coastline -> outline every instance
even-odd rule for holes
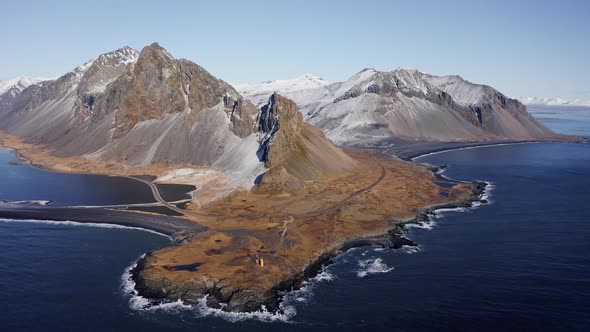
[[[391,147],[389,148],[383,149],[383,153],[391,153],[402,160],[413,161],[418,158],[428,155],[450,151],[486,147],[509,145],[547,143],[555,143],[559,142],[566,143],[576,143],[587,142],[588,138],[584,137],[570,136],[566,136],[562,139],[538,140],[500,140],[490,141],[468,142],[443,142],[425,141]]]
[[[139,228],[157,232],[171,237],[176,238],[185,233],[200,232],[207,230],[207,227],[186,219],[154,214],[123,211],[123,210],[84,208],[60,207],[38,206],[20,206],[0,205],[0,218],[27,220],[48,220],[62,222],[70,222],[87,223],[91,224],[118,225],[126,227]]]
[[[489,183],[481,182],[472,182],[470,196],[461,200],[439,204],[433,204],[422,208],[414,217],[390,220],[390,228],[383,232],[348,238],[341,242],[324,248],[318,256],[310,260],[303,270],[293,273],[289,278],[282,280],[271,288],[257,293],[249,292],[245,289],[233,289],[220,283],[211,282],[203,293],[207,294],[205,302],[210,307],[216,310],[245,313],[257,313],[268,312],[282,314],[281,306],[285,292],[298,290],[304,286],[306,281],[312,279],[327,265],[331,264],[335,258],[350,249],[369,246],[378,246],[391,249],[399,249],[405,246],[414,246],[418,245],[404,236],[408,230],[407,225],[424,223],[432,218],[436,211],[445,209],[470,208],[489,202],[484,198]],[[186,285],[178,285],[183,291],[184,295],[180,297],[169,282],[155,284],[145,280],[144,271],[149,268],[149,262],[152,252],[148,252],[136,262],[130,272],[130,280],[135,286],[135,295],[151,300],[153,305],[162,305],[172,303],[182,303],[182,305],[197,305],[203,302],[202,293]],[[230,296],[224,298],[223,292],[230,292]],[[447,180],[459,184],[463,182]],[[196,294],[190,294],[192,290]]]
[[[482,202],[482,196],[485,189],[485,184],[471,184],[472,190],[468,198],[456,201],[424,206],[411,218],[390,220],[390,226],[387,231],[383,232],[348,238],[344,241],[332,245],[323,249],[321,254],[309,262],[302,271],[292,274],[290,278],[282,281],[260,296],[252,298],[252,294],[245,294],[246,298],[239,300],[243,303],[247,300],[253,300],[258,301],[256,306],[247,307],[238,305],[232,307],[232,311],[247,312],[252,312],[259,309],[258,304],[263,305],[270,310],[277,310],[281,301],[280,292],[286,290],[297,289],[301,287],[305,281],[315,276],[325,264],[330,262],[344,251],[355,247],[371,245],[380,245],[385,247],[394,248],[413,244],[402,235],[406,232],[405,224],[425,222],[437,209],[462,208],[471,206],[476,202]],[[149,214],[101,209],[49,208],[33,208],[7,211],[0,209],[0,217],[4,214],[23,219],[46,219],[95,223],[106,223],[150,229],[170,236],[176,239],[178,244],[185,239],[178,234],[201,232],[207,228],[192,221],[178,218],[157,216]],[[131,273],[138,295],[164,302],[180,300],[175,293],[163,294],[152,285],[148,285],[139,278],[139,272],[146,268],[146,260],[152,255],[151,251],[138,261],[136,267]],[[222,289],[214,285],[208,291],[214,294],[220,294]],[[222,303],[221,298],[216,301],[210,301],[208,304],[214,307]],[[187,299],[189,304],[196,304],[200,298]],[[467,183],[449,179],[444,180],[466,185]],[[429,169],[438,178],[437,172]],[[173,220],[183,220],[180,224]],[[168,225],[162,227],[163,222]],[[146,216],[150,216],[146,222]]]

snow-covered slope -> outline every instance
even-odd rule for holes
[[[290,99],[302,99],[315,98],[312,95],[322,91],[322,88],[333,83],[322,79],[322,78],[309,74],[305,74],[293,79],[267,81],[255,84],[234,84],[234,88],[242,95],[258,107],[260,107],[267,103],[270,96],[275,92],[279,92],[284,96]]]
[[[528,97],[524,97],[520,99],[524,104],[529,105],[533,105],[556,106],[583,106],[590,107],[590,100],[575,99],[573,100],[567,100],[560,98],[550,98]]]
[[[50,80],[46,78],[36,77],[27,77],[19,76],[13,79],[5,80],[0,80],[0,95],[10,91],[13,95],[13,96],[21,92],[26,88],[31,85],[36,84],[43,81]]]
[[[0,106],[9,104],[24,90],[28,87],[32,85],[39,84],[42,82],[46,82],[50,80],[45,78],[35,77],[26,77],[20,76],[12,79],[0,81]]]
[[[304,115],[305,120],[321,128],[331,140],[340,145],[373,145],[380,142],[389,142],[393,139],[451,141],[463,140],[510,139],[528,139],[549,137],[554,134],[539,123],[526,111],[526,107],[516,100],[508,98],[489,86],[474,84],[465,80],[458,76],[435,76],[426,74],[412,68],[400,68],[390,72],[383,72],[368,68],[356,74],[346,81],[323,85],[313,88],[305,87],[298,91],[294,83],[282,92],[281,88],[282,84],[272,83],[248,86],[241,90],[247,98],[252,98],[255,102],[259,96],[274,90],[295,101]],[[275,81],[276,82],[293,82],[295,80]]]

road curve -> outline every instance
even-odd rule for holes
[[[149,186],[156,201],[165,206],[171,210],[172,210],[183,215],[187,215],[187,211],[180,209],[174,205],[163,199],[156,185],[151,181],[135,177],[128,176],[124,176],[127,178],[142,182],[143,183]]]

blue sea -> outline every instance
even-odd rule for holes
[[[141,299],[129,294],[130,285],[125,273],[143,253],[169,245],[170,239],[142,230],[3,220],[0,224],[0,326],[3,331],[111,331],[115,330],[176,331],[475,331],[590,331],[590,150],[590,144],[558,143],[535,143],[464,149],[423,156],[416,161],[449,165],[443,176],[463,180],[490,181],[489,204],[466,210],[438,211],[431,221],[409,228],[408,237],[418,243],[419,247],[387,251],[374,247],[353,249],[340,256],[302,289],[285,295],[285,312],[281,314],[228,315],[199,306],[187,307],[177,302],[139,311]],[[75,203],[117,203],[129,196],[122,190],[128,185],[137,185],[111,177],[98,196],[86,191],[88,181],[100,185],[104,182],[78,175],[56,174],[33,169],[29,166],[8,164],[14,158],[7,149],[0,152],[0,199],[28,199],[49,200],[64,205]],[[532,110],[541,121],[559,132],[590,136],[590,109],[550,109]],[[43,188],[35,187],[38,179],[47,184]],[[122,194],[111,196],[112,189]]]

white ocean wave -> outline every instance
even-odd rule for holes
[[[431,230],[438,224],[432,219],[434,218],[428,218],[428,220],[416,222],[413,222],[405,224],[405,227],[409,229],[413,228]]]
[[[407,254],[412,254],[420,252],[422,250],[420,246],[413,246],[403,245],[399,250]]]
[[[360,268],[357,272],[357,277],[362,278],[372,274],[378,274],[390,272],[395,268],[389,267],[383,262],[381,258],[361,260],[358,263]]]
[[[429,217],[436,219],[439,219],[444,217],[446,213],[451,212],[465,212],[469,210],[469,208],[459,207],[455,207],[457,208],[443,208],[434,210],[433,214]]]
[[[125,226],[116,224],[100,223],[91,223],[71,221],[60,221],[48,220],[26,219],[10,219],[0,218],[0,222],[13,223],[25,223],[46,224],[51,225],[72,226],[95,227],[99,228],[120,229],[126,229],[137,230],[151,233],[166,237],[172,239],[171,237],[167,235],[153,230],[137,227]]]
[[[190,307],[196,310],[198,316],[203,317],[211,316],[221,318],[233,322],[237,322],[245,320],[252,320],[252,319],[264,322],[288,322],[296,313],[295,307],[290,305],[285,305],[284,302],[280,304],[280,308],[275,312],[270,312],[264,307],[260,310],[253,312],[240,312],[236,313],[230,312],[226,312],[221,309],[213,308],[207,306],[207,295],[198,301],[197,305]]]
[[[329,272],[324,268],[313,278],[309,280],[316,282],[329,281],[333,281],[334,279],[334,275]]]

